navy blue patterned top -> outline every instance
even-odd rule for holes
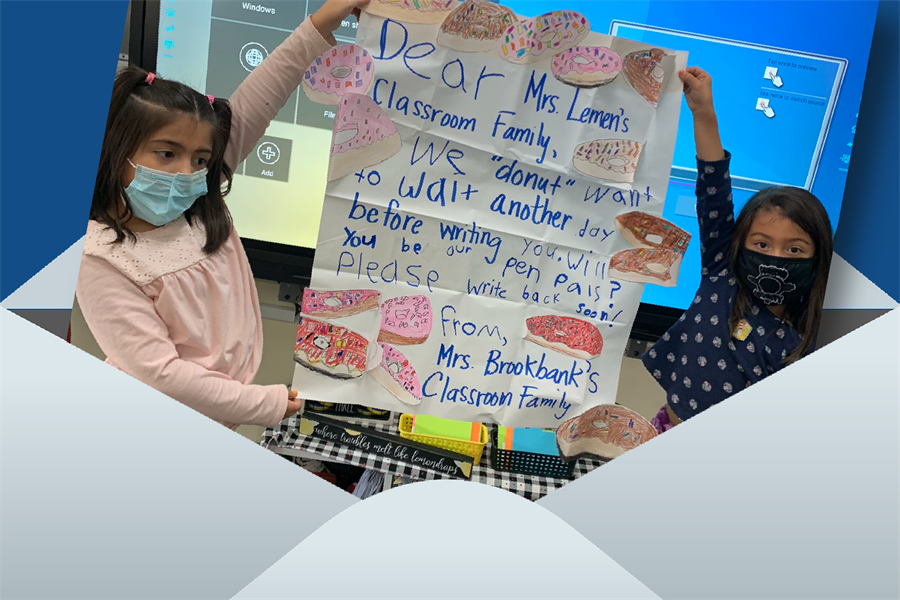
[[[680,419],[685,420],[751,385],[783,367],[783,361],[801,343],[801,337],[796,329],[783,322],[754,297],[750,314],[743,316],[747,326],[733,333],[729,331],[729,320],[738,285],[730,266],[728,257],[734,226],[734,210],[729,169],[731,155],[726,151],[725,159],[714,162],[698,161],[697,206],[701,255],[702,277],[698,292],[691,305],[676,324],[641,358],[645,366],[667,392],[667,403]]]

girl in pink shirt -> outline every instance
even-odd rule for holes
[[[230,191],[233,171],[256,146],[272,119],[301,84],[304,73],[314,59],[336,43],[332,33],[350,13],[356,14],[369,0],[329,0],[248,76],[228,101],[206,96],[180,83],[160,79],[137,68],[128,68],[115,79],[76,293],[82,312],[108,363],[203,414],[230,427],[242,424],[273,426],[300,409],[300,401],[284,385],[252,385],[262,357],[262,323],[254,279],[223,197]]]

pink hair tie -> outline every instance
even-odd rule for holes
[[[145,80],[148,85],[151,85],[153,81],[157,78],[156,74],[152,73],[148,73],[145,79]]]
[[[210,106],[213,106],[215,100],[214,96],[210,95],[208,95],[206,96],[209,102]]]

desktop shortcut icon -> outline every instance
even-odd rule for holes
[[[778,74],[778,69],[775,67],[766,67],[764,75],[764,79],[771,81],[777,88],[781,88],[783,86],[783,82],[782,78]]]
[[[257,150],[257,156],[261,162],[267,165],[272,165],[278,162],[280,155],[280,151],[277,145],[268,141],[262,143]]]
[[[252,72],[268,55],[268,50],[263,46],[256,42],[250,42],[242,47],[240,54],[240,61],[245,70]]]
[[[760,111],[764,113],[766,117],[771,118],[775,117],[775,111],[770,107],[769,99],[765,98],[759,98],[756,105],[756,110]]]

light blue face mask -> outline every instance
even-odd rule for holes
[[[189,209],[196,200],[207,193],[207,169],[203,169],[192,174],[173,174],[133,164],[129,159],[129,162],[135,169],[134,179],[125,190],[135,216],[155,226],[162,226],[176,219]]]

